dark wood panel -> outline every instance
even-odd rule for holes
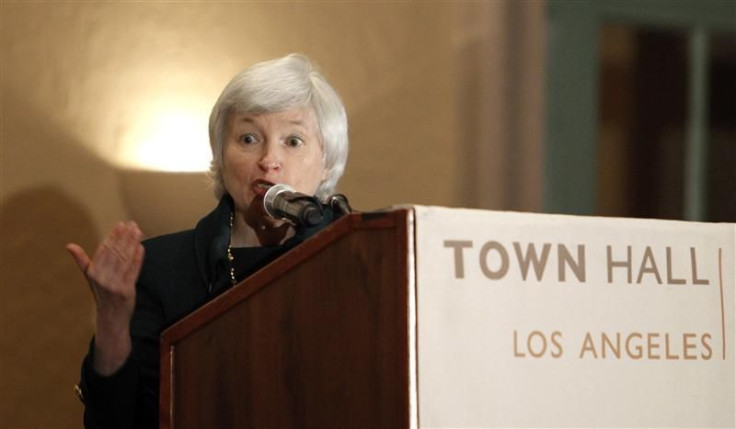
[[[400,428],[409,425],[408,304],[408,210],[376,215],[353,215],[340,221],[165,332],[162,338],[162,427],[177,428]],[[169,420],[169,393],[173,395],[173,422]]]

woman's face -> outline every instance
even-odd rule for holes
[[[258,185],[285,184],[304,194],[313,195],[327,172],[323,163],[322,145],[315,113],[309,108],[295,108],[276,113],[256,114],[232,113],[228,119],[223,152],[223,180],[225,189],[232,197],[235,203],[236,211],[243,215],[252,202],[262,205],[261,200],[266,189]]]

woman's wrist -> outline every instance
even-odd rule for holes
[[[132,349],[132,345],[128,326],[128,322],[124,323],[112,323],[98,314],[97,326],[95,336],[95,348],[93,366],[96,373],[105,376],[113,375],[125,362],[128,358]]]

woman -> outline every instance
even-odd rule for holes
[[[198,222],[194,229],[150,239],[141,243],[142,233],[134,222],[118,224],[90,258],[79,245],[70,244],[66,247],[89,282],[96,302],[96,320],[95,335],[83,364],[78,392],[86,406],[84,420],[86,428],[154,428],[158,426],[159,336],[164,329],[326,225],[335,215],[327,208],[324,223],[312,228],[296,228],[284,221],[271,218],[264,212],[262,200],[268,186],[278,183],[289,185],[299,192],[324,198],[332,192],[344,169],[348,151],[347,120],[344,107],[338,95],[306,57],[292,54],[283,58],[255,65],[234,77],[224,90],[212,110],[209,127],[212,153],[211,173],[220,202],[216,209]]]

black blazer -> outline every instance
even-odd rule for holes
[[[83,362],[78,392],[85,406],[84,424],[87,429],[120,428],[153,429],[158,427],[159,389],[159,336],[165,329],[230,287],[230,263],[226,257],[230,236],[230,214],[234,210],[232,199],[226,194],[214,210],[199,221],[194,229],[161,236],[144,241],[145,257],[137,285],[136,306],[130,327],[133,350],[124,365],[113,375],[106,377],[96,374],[93,369],[94,338],[90,344],[89,351]],[[335,213],[325,206],[325,219],[319,226],[308,228],[298,228],[294,237],[288,240],[273,257],[277,256],[302,242],[334,220]],[[270,261],[260,261],[261,267]]]

